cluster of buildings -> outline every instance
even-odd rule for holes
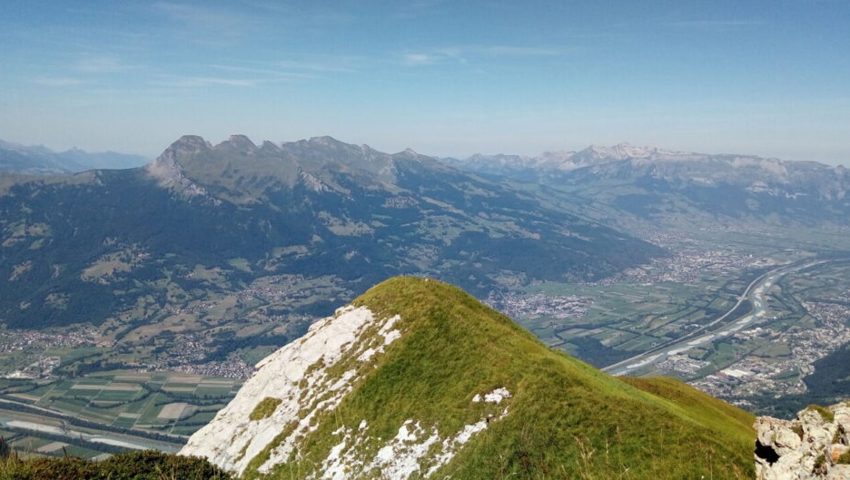
[[[203,376],[210,376],[240,379],[247,379],[253,374],[255,370],[253,366],[249,365],[237,355],[232,354],[224,361],[213,361],[196,364],[189,364],[181,365],[172,369],[180,372]]]
[[[0,354],[18,352],[41,352],[53,348],[62,348],[94,345],[98,333],[92,328],[83,327],[65,330],[60,332],[32,330],[17,330],[11,331],[0,328]]]
[[[89,327],[74,329],[64,330],[60,332],[27,330],[0,330],[0,355],[16,355],[19,359],[14,366],[9,366],[7,370],[0,370],[0,377],[18,379],[33,379],[49,377],[60,364],[60,357],[45,354],[52,349],[96,346],[97,331]]]
[[[629,282],[648,284],[664,282],[695,284],[702,278],[709,276],[716,279],[733,277],[740,272],[752,269],[774,266],[780,263],[768,258],[761,258],[748,254],[742,254],[721,250],[702,250],[695,249],[680,251],[669,257],[655,259],[647,265],[627,269],[618,275],[600,282],[607,285],[618,283]]]
[[[23,369],[15,370],[5,375],[4,378],[11,379],[31,379],[48,378],[57,367],[61,364],[61,359],[57,356],[43,356]]]
[[[515,319],[532,319],[542,317],[561,319],[571,318],[576,319],[584,317],[593,301],[589,298],[574,296],[552,296],[538,293],[528,295],[508,293],[506,294],[491,294],[486,301],[492,307]]]
[[[733,338],[740,342],[788,346],[787,354],[767,355],[757,349],[719,371],[690,383],[712,395],[733,400],[748,407],[747,398],[768,394],[788,395],[805,393],[807,388],[803,379],[814,371],[813,363],[850,342],[850,307],[837,303],[815,302],[803,302],[804,306],[814,321],[814,326],[792,326],[783,331],[773,328],[770,323],[737,333]]]

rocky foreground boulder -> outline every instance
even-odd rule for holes
[[[756,476],[757,480],[796,480],[809,479],[846,480],[850,479],[850,401],[827,407],[811,406],[799,412],[794,420],[782,420],[769,417],[758,417],[754,426],[757,432],[757,438],[755,450]]]

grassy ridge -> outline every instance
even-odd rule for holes
[[[363,378],[335,411],[319,419],[318,429],[307,437],[289,463],[279,466],[274,473],[278,478],[298,478],[317,470],[339,438],[331,433],[342,425],[354,430],[364,418],[369,424],[369,438],[357,448],[374,454],[408,418],[418,421],[427,428],[436,427],[443,438],[482,418],[488,406],[471,402],[472,396],[505,386],[514,396],[509,400],[509,414],[472,439],[435,477],[470,478],[678,478],[752,478],[752,416],[671,379],[617,379],[547,347],[508,318],[487,307],[459,289],[431,280],[403,277],[391,279],[367,291],[354,304],[367,306],[381,318],[399,314],[402,338],[390,345],[374,370]]]

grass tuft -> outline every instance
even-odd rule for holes
[[[830,423],[834,422],[834,413],[829,409],[819,405],[810,405],[806,407],[806,410],[809,410],[817,412],[825,422]]]
[[[258,421],[270,417],[282,402],[281,399],[270,397],[266,397],[258,403],[249,415],[249,419],[252,421]]]

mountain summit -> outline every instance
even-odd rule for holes
[[[267,473],[273,478],[405,478],[705,478],[748,478],[752,476],[753,419],[748,414],[671,379],[617,379],[543,345],[531,334],[457,288],[429,279],[398,277],[378,285],[330,317],[316,323],[305,336],[259,362],[257,372],[213,421],[193,435],[181,454],[205,456],[215,464],[248,478]]]

